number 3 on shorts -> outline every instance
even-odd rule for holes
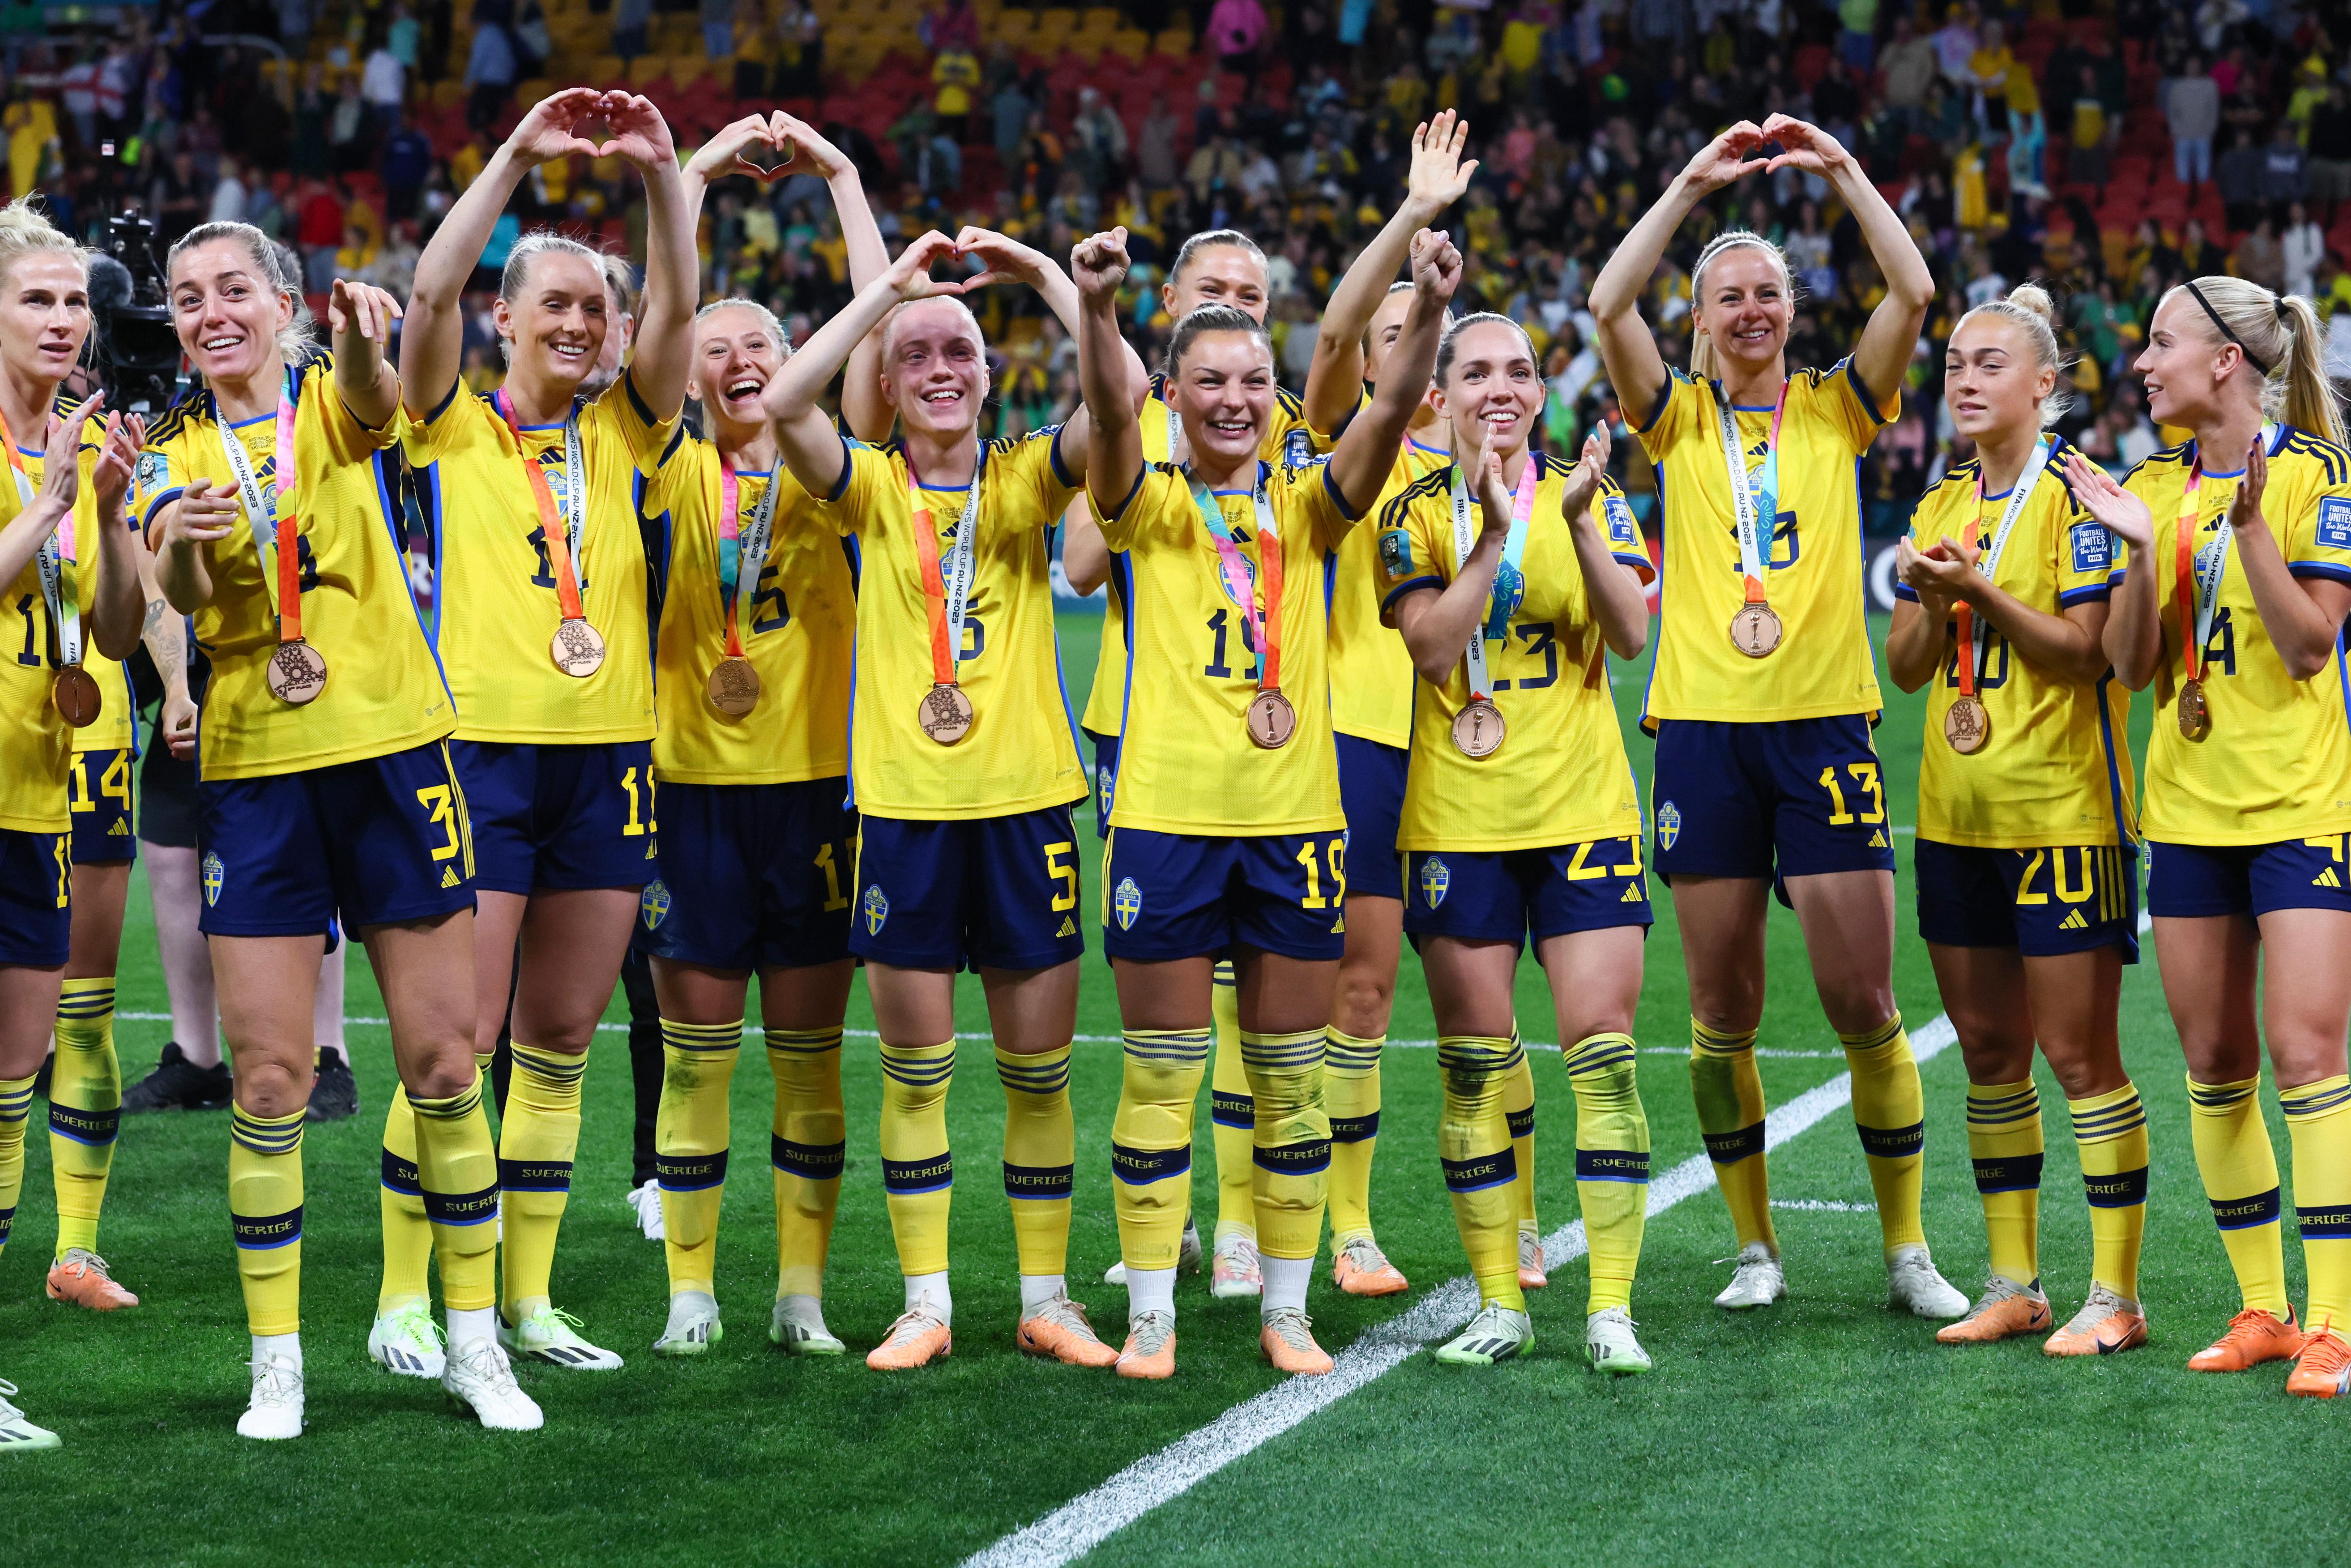
[[[1850,810],[1834,766],[1823,768],[1817,780],[1828,792],[1833,807],[1828,821],[1832,825],[1846,825],[1855,823],[1876,824],[1885,821],[1885,794],[1877,762],[1847,763],[1844,771],[1870,797],[1871,809],[1857,815]]]
[[[1301,908],[1321,909],[1341,905],[1344,900],[1344,837],[1339,836],[1329,839],[1321,857],[1327,862],[1332,890],[1327,899],[1322,892],[1322,874],[1316,844],[1310,839],[1301,844],[1295,860],[1305,871],[1306,891],[1301,899]]]

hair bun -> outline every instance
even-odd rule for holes
[[[2008,302],[2033,314],[2054,329],[2056,319],[2053,300],[2047,291],[2037,284],[2026,283],[2011,290],[2005,298]]]

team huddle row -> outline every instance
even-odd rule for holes
[[[212,665],[196,739],[204,908],[234,1059],[230,1209],[252,1338],[252,1391],[239,1430],[274,1438],[303,1428],[299,1326],[303,1112],[320,941],[350,932],[380,979],[400,1081],[383,1131],[384,1287],[368,1342],[386,1369],[438,1380],[488,1427],[543,1421],[509,1357],[618,1369],[557,1303],[558,1237],[578,1142],[585,1052],[632,942],[650,959],[665,1057],[655,1145],[671,1307],[655,1351],[697,1354],[719,1338],[715,1250],[729,1095],[756,973],[774,1105],[778,1276],[770,1334],[790,1354],[839,1354],[821,1286],[845,1150],[841,1023],[861,965],[879,1029],[886,1201],[905,1307],[867,1364],[902,1371],[952,1346],[946,1097],[957,973],[978,972],[1007,1105],[1003,1157],[1025,1353],[1151,1380],[1173,1375],[1178,1271],[1261,1302],[1260,1353],[1280,1370],[1331,1367],[1306,1313],[1327,1209],[1333,1287],[1405,1291],[1367,1208],[1389,1002],[1407,934],[1439,1031],[1440,1161],[1482,1305],[1442,1362],[1490,1366],[1534,1341],[1525,1291],[1546,1282],[1531,1198],[1532,1082],[1511,993],[1531,941],[1555,1007],[1575,1104],[1576,1186],[1591,1249],[1584,1346],[1596,1369],[1648,1370],[1631,1315],[1650,1139],[1635,1078],[1649,871],[1670,884],[1691,987],[1690,1089],[1739,1244],[1727,1309],[1784,1294],[1756,1067],[1767,897],[1802,922],[1821,1000],[1852,1065],[1854,1113],[1882,1225],[1889,1301],[1949,1343],[2043,1334],[2056,1356],[2126,1351],[2146,1342],[2137,1269],[2147,1120],[2116,1039],[2121,966],[2135,961],[2143,845],[2148,905],[2191,1085],[2193,1145],[2245,1306],[2193,1366],[2212,1372],[2291,1359],[2293,1392],[2344,1389],[2351,1346],[2351,728],[2338,630],[2351,610],[2351,460],[2307,304],[2230,277],[2175,289],[2140,360],[2152,413],[2191,440],[2116,482],[2045,433],[2063,409],[2049,300],[2035,287],[1971,311],[1951,339],[1946,398],[1976,454],[1920,499],[1886,666],[1905,689],[1931,685],[1917,822],[1919,929],[1968,1065],[1967,1131],[1991,1241],[1991,1280],[1973,1304],[1937,1271],[1919,1222],[1926,1113],[1891,981],[1896,915],[1888,803],[1871,724],[1883,706],[1863,604],[1856,461],[1897,409],[1932,277],[1896,217],[1843,148],[1784,117],[1724,131],[1642,219],[1590,296],[1616,387],[1663,506],[1662,611],[1642,721],[1657,737],[1646,811],[1619,737],[1606,658],[1646,648],[1655,574],[1601,431],[1570,461],[1529,450],[1546,389],[1526,333],[1493,314],[1451,315],[1461,256],[1430,225],[1467,192],[1466,131],[1445,113],[1415,133],[1405,202],[1341,281],[1301,397],[1277,388],[1263,255],[1244,235],[1188,240],[1163,303],[1176,325],[1155,374],[1118,328],[1126,236],[1084,240],[1066,267],[977,228],[887,254],[852,164],[781,113],[732,125],[684,165],[644,100],[573,89],[535,107],[437,231],[406,304],[338,282],[331,352],[305,336],[297,282],[242,225],[207,225],[171,250],[168,296],[199,385],[152,423],[58,398],[89,325],[81,254],[33,211],[0,217],[0,390],[16,486],[0,556],[30,657],[0,666],[0,1240],[14,1212],[31,1083],[53,1029],[59,1299],[131,1303],[94,1246],[120,1098],[111,991],[120,852],[87,836],[68,810],[76,770],[134,743],[115,659],[184,615]],[[1848,355],[1829,370],[1788,371],[1784,259],[1751,234],[1708,244],[1692,272],[1695,346],[1687,371],[1663,362],[1636,307],[1667,246],[1701,201],[1751,172],[1794,168],[1826,181],[1858,222],[1887,292]],[[700,305],[694,230],[707,183],[767,148],[830,183],[858,293],[802,345],[743,300]],[[459,381],[460,295],[517,181],[555,157],[618,154],[643,171],[651,214],[642,298],[581,245],[532,235],[506,263],[495,314],[507,373],[475,397]],[[1115,978],[1124,1076],[1111,1133],[1128,1333],[1114,1348],[1068,1297],[1074,1132],[1067,1081],[1085,926],[1095,927]],[[963,295],[989,285],[1034,288],[1078,342],[1083,403],[1064,424],[1013,439],[977,438],[988,359]],[[2034,1253],[2043,1123],[2031,1072],[2048,1057],[2079,1143],[2095,1241],[2083,1306],[2058,1327]],[[1090,704],[1064,699],[1049,579],[1057,529],[1068,576],[1111,604]],[[2286,1300],[2278,1177],[2257,1094],[2264,1033],[2293,1148],[2310,1300]],[[1218,1215],[1205,1248],[1191,1186],[1194,1107],[1211,1071]],[[1080,910],[1076,802],[1098,789],[1101,905]],[[2131,695],[2152,685],[2161,709],[2141,791],[2125,740]],[[403,511],[421,513],[437,592],[421,611],[402,567]],[[512,1029],[512,1084],[493,1138],[478,1064]],[[0,1447],[57,1439],[0,1401]]]

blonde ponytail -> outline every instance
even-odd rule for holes
[[[2265,417],[2278,419],[2333,444],[2345,444],[2345,426],[2340,405],[2324,369],[2325,329],[2309,299],[2295,296],[2283,298],[2247,279],[2222,276],[2199,277],[2165,294],[2165,301],[2183,290],[2202,308],[2190,318],[2202,324],[2210,341],[2236,343],[2252,371],[2262,376],[2262,406]]]
[[[2283,413],[2287,423],[2337,444],[2346,444],[2346,436],[2341,406],[2324,365],[2325,329],[2310,299],[2300,296],[2286,296],[2279,305],[2292,340],[2284,368]]]

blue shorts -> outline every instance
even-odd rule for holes
[[[2121,947],[2124,963],[2137,962],[2137,856],[2129,846],[2061,846],[2023,850],[1958,846],[1922,838],[1917,841],[1915,859],[1918,929],[1923,941],[1952,946],[2014,948],[2028,956],[2060,956],[2113,945]]]
[[[572,745],[532,745],[452,740],[449,746],[471,814],[479,888],[525,895],[536,889],[642,888],[656,876],[657,812],[649,740]]]
[[[1403,899],[1405,889],[1402,853],[1395,849],[1405,788],[1409,750],[1341,733],[1335,737],[1343,807],[1348,824],[1349,895]]]
[[[136,838],[133,831],[132,776],[135,753],[126,748],[110,748],[77,754],[73,758],[69,795],[72,811],[70,859],[76,864],[128,862],[135,859]]]
[[[954,821],[914,821],[864,815],[861,820],[849,950],[859,957],[902,967],[953,970],[966,967],[1023,970],[1048,968],[1082,956],[1083,943],[1078,922],[1080,862],[1071,808],[1066,804],[1007,816]]]
[[[2150,842],[2147,904],[2155,917],[2198,917],[2231,915],[2257,917],[2276,910],[2311,908],[2351,912],[2351,867],[2346,867],[2346,836],[2339,834],[2251,846],[2206,847],[2166,842]]]
[[[1542,848],[1499,852],[1409,852],[1404,860],[1411,894],[1405,907],[1405,928],[1417,950],[1421,937],[1438,936],[1471,940],[1520,943],[1583,931],[1653,923],[1639,837],[1631,837]]]
[[[1745,723],[1665,719],[1658,722],[1652,789],[1656,870],[1668,883],[1673,875],[1775,878],[1853,871],[1895,870],[1884,779],[1865,716],[1854,715],[1813,719]]]
[[[204,903],[198,925],[205,934],[238,936],[302,936],[421,920],[474,907],[473,859],[465,799],[444,744],[435,742],[381,757],[264,778],[201,782],[198,844]]]
[[[848,779],[835,778],[799,782],[739,785],[671,784],[665,788],[658,876],[642,893],[635,946],[647,956],[734,971],[820,965],[847,958],[856,860],[857,816],[846,805]]]
[[[1086,735],[1093,742],[1095,758],[1094,774],[1094,802],[1098,837],[1107,839],[1122,739],[1118,735],[1103,736],[1087,730]]]
[[[1104,854],[1102,876],[1105,956],[1144,961],[1162,961],[1207,956],[1229,956],[1242,945],[1299,960],[1338,960],[1344,951],[1345,833],[1342,831],[1245,837],[1191,835],[1130,828],[1114,830]]]
[[[71,879],[67,834],[0,830],[0,964],[51,968],[64,965],[69,956]]]

